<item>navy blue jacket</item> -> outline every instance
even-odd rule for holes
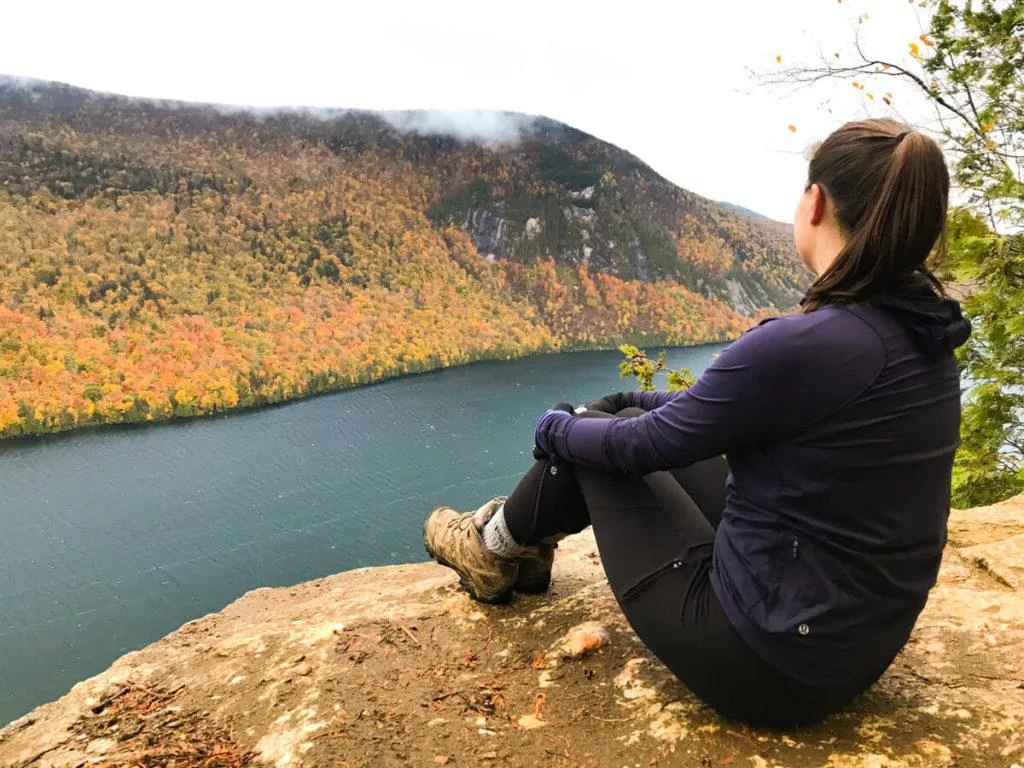
[[[905,643],[936,579],[946,538],[952,462],[959,439],[961,385],[952,351],[970,332],[957,304],[921,290],[888,297],[871,304],[831,305],[813,312],[766,320],[728,346],[687,392],[631,392],[626,401],[649,412],[632,419],[563,418],[545,423],[543,442],[565,460],[606,471],[644,474],[726,454],[730,468],[726,508],[716,535],[711,576],[713,590],[737,631],[753,649],[783,672],[810,685],[849,682],[880,675]]]

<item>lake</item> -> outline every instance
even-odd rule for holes
[[[555,401],[581,402],[634,386],[617,378],[618,352],[587,352],[482,363],[392,381],[263,410],[161,425],[88,431],[28,442],[0,443],[0,725],[61,694],[77,682],[99,672],[124,653],[153,642],[185,622],[221,608],[253,587],[288,585],[356,567],[424,560],[422,521],[440,503],[470,510],[493,496],[508,493],[531,461],[532,431],[538,417]],[[721,345],[669,350],[668,364],[702,371]]]

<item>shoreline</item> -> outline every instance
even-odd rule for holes
[[[521,361],[553,355],[601,352],[619,352],[618,345],[632,343],[649,353],[653,350],[687,350],[728,344],[736,339],[729,339],[687,345],[647,343],[638,343],[634,340],[624,341],[616,346],[576,346],[564,349],[550,349],[509,357],[484,357],[460,363],[439,366],[421,371],[388,375],[369,382],[352,384],[282,399],[187,416],[171,416],[154,420],[109,422],[79,425],[54,431],[37,432],[6,437],[0,436],[0,453],[8,446],[15,447],[68,438],[82,434],[100,431],[129,431],[148,428],[187,424],[193,422],[240,416],[284,407],[313,399],[365,388],[399,380],[435,374],[445,371],[477,365]]]

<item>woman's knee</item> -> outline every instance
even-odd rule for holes
[[[630,418],[640,416],[646,413],[643,409],[633,406],[621,410],[616,413],[614,417],[621,418]]]

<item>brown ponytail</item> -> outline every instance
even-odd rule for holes
[[[946,246],[946,216],[950,183],[948,170],[940,148],[932,139],[889,118],[849,122],[830,135],[815,151],[809,164],[808,187],[817,183],[833,206],[834,214],[844,236],[844,244],[834,262],[811,285],[801,303],[805,311],[812,311],[826,304],[860,301],[896,288],[916,276],[923,276],[939,296],[944,294],[942,286],[926,264],[930,256],[943,257]]]

